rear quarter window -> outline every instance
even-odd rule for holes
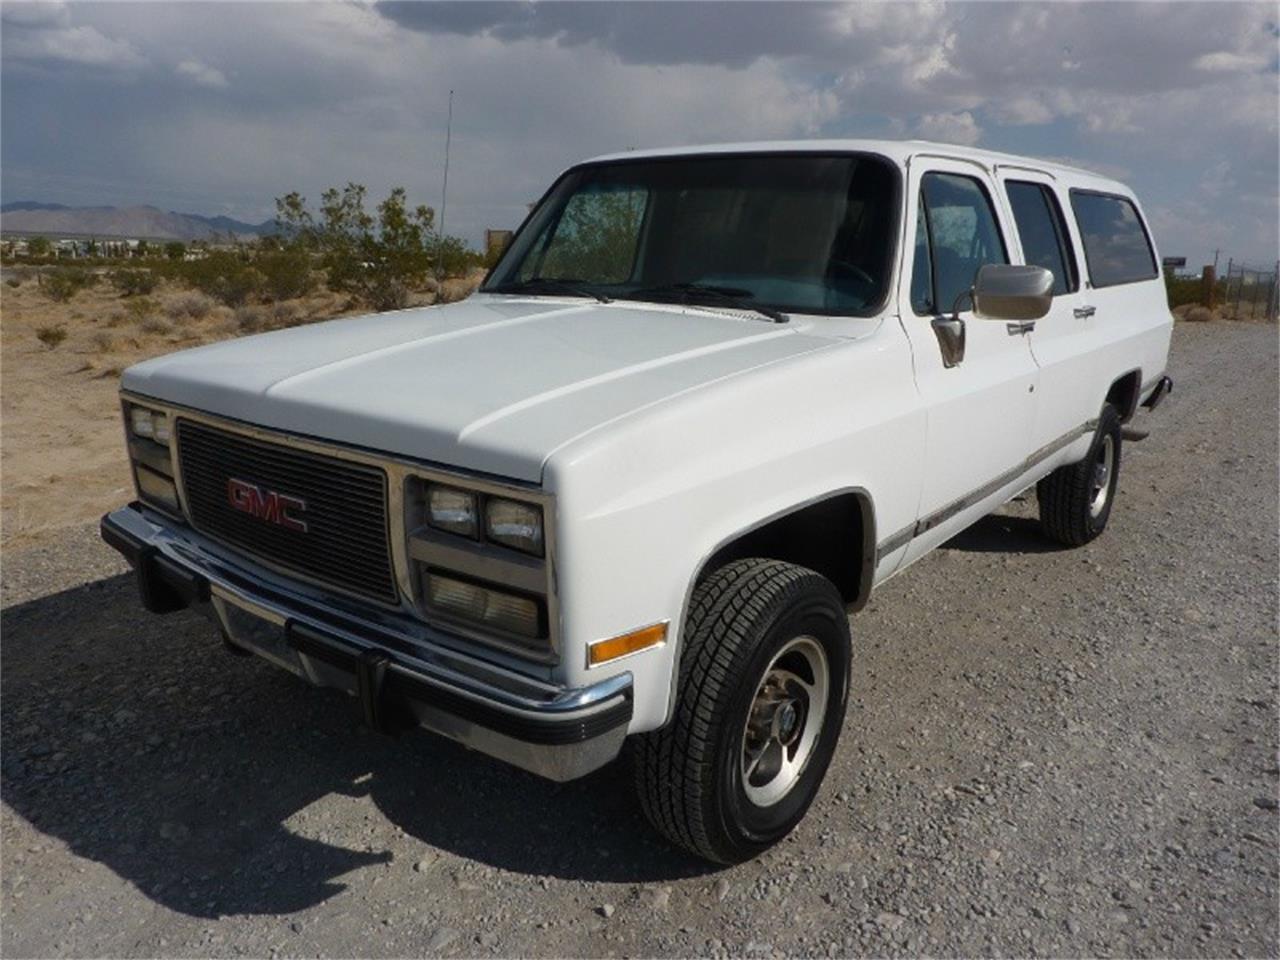
[[[1155,258],[1146,229],[1133,203],[1122,196],[1074,190],[1070,193],[1072,206],[1081,235],[1091,280],[1095,288],[1154,279],[1158,275]]]

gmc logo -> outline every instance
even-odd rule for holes
[[[263,489],[257,485],[235,478],[229,478],[227,484],[227,497],[229,505],[235,510],[242,512],[268,523],[303,533],[307,532],[307,523],[298,516],[306,511],[306,503],[302,498]]]

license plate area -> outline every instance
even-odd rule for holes
[[[306,676],[296,651],[291,648],[288,643],[283,619],[272,614],[240,604],[224,595],[216,595],[211,599],[219,620],[229,642],[236,646],[249,650],[301,676]]]

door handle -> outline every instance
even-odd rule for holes
[[[1032,332],[1036,325],[1036,321],[1023,321],[1021,322],[1010,322],[1006,324],[1006,329],[1009,335],[1023,335]]]
[[[1078,319],[1085,319],[1094,316],[1096,312],[1096,307],[1092,306],[1075,307],[1073,311],[1073,316]]]

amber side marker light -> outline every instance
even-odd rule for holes
[[[611,638],[591,643],[588,648],[588,666],[597,666],[646,649],[660,645],[665,642],[668,624],[663,622]]]

